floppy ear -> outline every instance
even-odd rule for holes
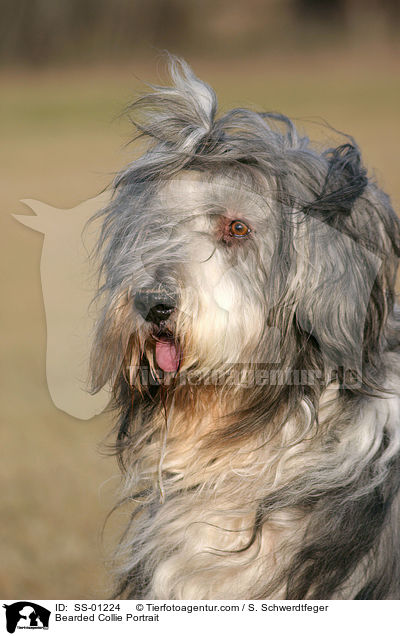
[[[354,145],[348,143],[327,151],[322,155],[327,161],[327,172],[320,195],[316,199],[305,206],[303,210],[305,214],[310,214],[326,222],[332,219],[337,219],[338,215],[347,215],[351,213],[354,203],[363,193],[368,183],[368,179],[366,175],[366,170],[362,165],[359,149]]]
[[[362,166],[358,149],[348,143],[324,154],[328,161],[326,176],[320,196],[303,208],[303,216],[296,229],[295,244],[296,257],[294,277],[296,290],[297,322],[300,328],[314,337],[329,368],[343,368],[355,372],[357,377],[361,377],[366,345],[376,349],[382,326],[382,317],[374,316],[373,334],[370,328],[372,297],[382,285],[381,270],[385,256],[382,241],[376,226],[382,227],[381,215],[369,205],[368,197],[360,198],[368,184],[365,170]],[[382,293],[377,300],[378,304],[386,304]],[[366,333],[371,341],[366,343]]]
[[[356,242],[352,237],[311,216],[300,228],[296,239],[297,269],[302,279],[297,281],[296,299],[297,309],[296,314],[297,322],[301,329],[314,337],[328,366],[337,368],[341,367],[356,372],[358,378],[362,370],[364,338],[372,290],[379,274],[382,260],[375,254]]]

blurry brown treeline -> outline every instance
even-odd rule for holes
[[[199,54],[207,56],[238,57],[263,51],[301,48],[305,50],[331,44],[348,46],[373,39],[392,44],[400,38],[400,0],[112,0],[0,0],[1,13],[0,36],[0,64],[46,65],[60,62],[118,60],[133,54],[147,56],[152,49],[168,49],[179,55]]]

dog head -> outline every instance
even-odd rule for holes
[[[359,387],[376,386],[382,352],[390,335],[389,323],[393,305],[394,282],[400,246],[399,224],[387,196],[368,180],[357,146],[350,137],[338,147],[318,151],[285,115],[236,109],[218,117],[215,91],[198,79],[184,62],[171,59],[172,87],[161,87],[137,100],[132,109],[138,132],[149,142],[145,152],[117,176],[113,202],[101,212],[103,223],[99,246],[102,283],[99,294],[103,306],[93,349],[92,364],[95,390],[109,381],[144,388],[140,369],[145,365],[158,385],[189,372],[198,384],[216,370],[226,379],[233,368],[244,367],[263,371],[296,369],[318,371],[318,387],[325,386],[334,369],[350,370]],[[251,393],[259,404],[261,395],[276,403],[279,390],[303,398],[306,387],[266,388],[267,380]],[[318,392],[315,387],[309,390],[312,401]]]

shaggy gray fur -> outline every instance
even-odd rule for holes
[[[140,137],[147,142],[144,153],[117,176],[112,204],[102,212],[103,222],[98,252],[101,259],[99,300],[102,305],[92,357],[94,391],[111,381],[119,416],[117,450],[127,471],[126,501],[136,501],[132,520],[121,543],[120,594],[131,597],[162,596],[266,597],[278,594],[287,598],[400,598],[400,579],[398,498],[400,445],[399,322],[394,310],[394,286],[400,248],[400,225],[387,197],[367,175],[354,140],[348,136],[341,146],[318,151],[283,114],[236,109],[217,117],[216,94],[181,61],[171,59],[172,87],[156,87],[129,109]],[[201,526],[191,535],[196,513],[225,533],[232,533],[233,521],[215,521],[215,500],[236,519],[251,519],[251,531],[240,528],[244,540],[224,550],[221,537],[205,551]],[[157,342],[168,335],[178,345],[183,360],[177,374],[162,374],[155,361]],[[282,564],[272,572],[265,535],[286,515],[278,556]],[[272,373],[292,371],[311,373],[312,381],[271,382]],[[232,370],[247,368],[267,380],[231,385]],[[244,220],[251,230],[244,239],[232,236],[231,220]],[[250,459],[256,451],[260,465],[271,467],[254,477]],[[248,460],[235,467],[238,445],[248,449]],[[210,373],[217,371],[223,379],[210,394]],[[158,323],[151,310],[173,312]],[[194,387],[178,381],[185,374],[196,379]],[[326,415],[326,391],[331,387],[333,397]],[[235,554],[247,559],[234,571]],[[224,582],[223,571],[229,572],[231,586]],[[231,490],[241,469],[244,478]],[[178,428],[186,417],[186,435]],[[234,304],[228,311],[224,305],[230,297]],[[206,566],[208,584],[200,577]],[[193,550],[185,543],[190,534]]]

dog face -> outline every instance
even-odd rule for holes
[[[233,367],[317,370],[323,379],[336,368],[350,370],[360,383],[371,381],[363,370],[366,357],[370,366],[381,346],[387,318],[393,303],[393,280],[398,250],[398,222],[385,195],[368,182],[357,148],[351,143],[317,153],[306,137],[300,137],[289,119],[272,113],[254,113],[239,109],[215,120],[215,94],[182,63],[173,67],[174,88],[163,88],[139,101],[138,127],[151,140],[147,153],[122,172],[116,182],[116,196],[105,212],[100,242],[103,309],[96,336],[93,361],[95,389],[123,374],[131,385],[141,386],[140,367],[145,363],[156,380],[189,371],[198,383],[215,369],[227,377]]]
[[[167,373],[188,370],[202,374],[238,363],[252,364],[259,354],[259,343],[264,339],[270,302],[268,295],[268,275],[273,247],[274,219],[268,199],[269,188],[260,195],[232,179],[206,177],[189,171],[165,183],[136,217],[137,248],[133,250],[130,267],[131,285],[128,296],[135,325],[131,328],[138,338],[132,353],[138,362],[144,354],[155,373],[160,369]]]

